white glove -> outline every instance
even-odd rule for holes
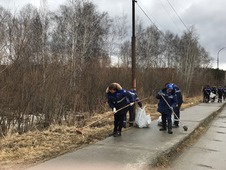
[[[114,109],[113,107],[113,112],[116,113],[117,112],[115,107]]]
[[[134,105],[134,102],[132,102],[131,101],[130,106]]]
[[[171,107],[170,108],[173,112],[173,107]]]
[[[161,91],[158,92],[159,95],[164,96],[165,94]]]

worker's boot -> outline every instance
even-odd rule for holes
[[[162,120],[162,128],[158,129],[161,131],[166,131],[167,130],[166,127],[166,122],[163,122]]]
[[[179,124],[178,120],[175,120],[174,123],[175,124],[171,127],[175,128],[179,128]]]
[[[170,134],[174,134],[173,133],[172,129],[168,129],[168,133]]]
[[[112,136],[116,137],[121,136],[121,132],[118,131]]]
[[[112,130],[114,131],[108,135],[110,136],[114,136],[115,135],[117,131],[116,130]]]
[[[166,127],[163,127],[158,130],[162,131],[166,131],[167,130]]]

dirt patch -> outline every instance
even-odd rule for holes
[[[83,129],[79,129],[83,135],[76,133],[76,127],[58,126],[51,126],[48,130],[42,131],[38,131],[30,132],[21,135],[15,134],[6,137],[0,140],[0,170],[4,170],[24,168],[50,159],[56,157],[65,153],[71,152],[75,150],[83,147],[97,142],[106,138],[113,128],[113,116],[110,111],[103,114],[98,114],[78,125],[80,128],[88,125],[93,124]],[[153,120],[157,119],[160,115],[160,113],[156,112],[157,104],[146,104],[146,110]],[[182,109],[193,105],[199,103],[200,97],[195,98],[186,98],[185,100],[186,102],[182,105]]]

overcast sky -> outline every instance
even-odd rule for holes
[[[226,70],[226,10],[225,8],[226,4],[226,0],[159,0],[137,0],[138,4],[136,7],[136,16],[139,16],[147,25],[151,25],[153,21],[161,31],[169,30],[175,34],[181,35],[184,30],[188,27],[194,26],[195,30],[198,35],[200,45],[204,47],[210,54],[213,59],[212,65],[213,69],[217,67],[217,57],[219,57],[219,68]],[[120,15],[124,12],[128,15],[129,19],[131,18],[132,8],[132,0],[89,0],[97,6],[98,10],[108,12],[110,16]],[[6,8],[11,10],[11,12],[17,11],[23,6],[28,3],[30,3],[38,7],[40,3],[40,0],[0,0],[0,5]],[[50,10],[56,10],[60,4],[65,4],[67,0],[47,0],[48,6]],[[225,47],[222,51],[221,49]],[[141,11],[140,6],[142,9]],[[145,16],[144,11],[146,14]]]

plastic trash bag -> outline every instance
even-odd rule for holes
[[[216,97],[216,94],[215,94],[211,92],[210,94],[210,98],[212,98]]]
[[[149,127],[149,126],[151,123],[151,119],[150,115],[147,115],[145,109],[145,107],[143,108],[138,107],[136,111],[136,115],[135,120],[136,125],[140,128]]]
[[[158,125],[158,126],[162,126],[162,117],[160,115],[157,121]],[[171,114],[172,124],[174,124],[174,116],[172,115]]]

